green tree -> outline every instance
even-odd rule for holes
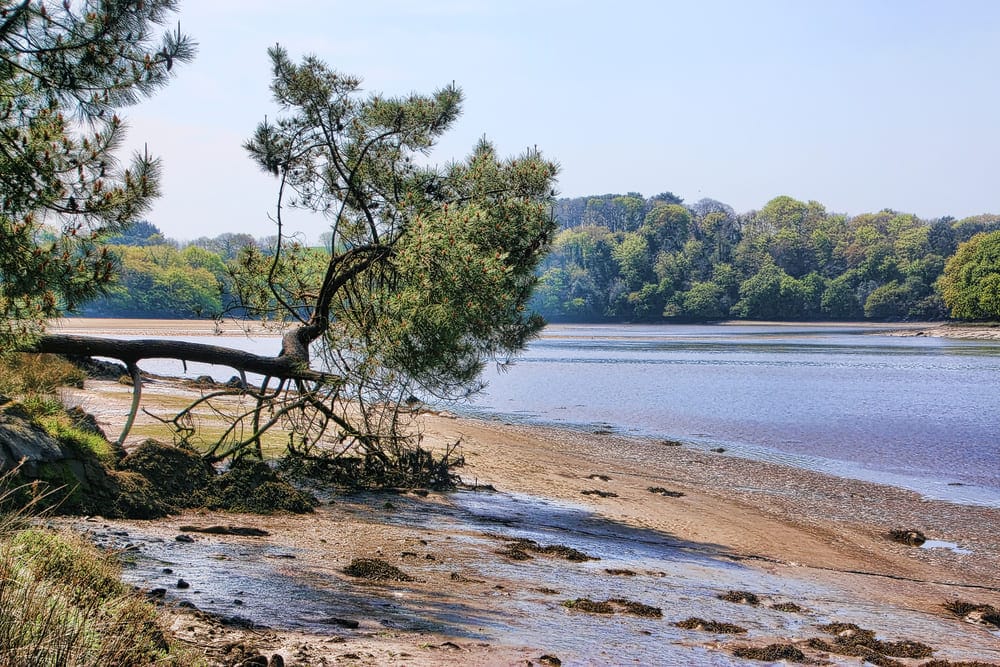
[[[360,78],[335,72],[314,56],[295,63],[280,46],[270,49],[273,76],[271,90],[284,113],[260,124],[245,146],[252,160],[277,179],[275,245],[266,252],[250,245],[241,251],[233,285],[251,314],[284,322],[288,327],[277,357],[258,356],[217,346],[169,341],[86,341],[90,353],[123,359],[131,365],[149,355],[224,364],[266,376],[259,386],[245,388],[247,408],[228,413],[212,393],[203,399],[230,417],[230,427],[209,443],[207,459],[260,454],[262,433],[279,425],[289,430],[288,450],[336,463],[348,452],[365,470],[352,469],[352,478],[365,473],[387,483],[448,484],[447,466],[418,447],[419,436],[407,428],[405,400],[411,396],[459,398],[480,388],[479,375],[486,361],[507,362],[540,330],[543,321],[525,307],[537,280],[535,271],[556,229],[550,207],[556,167],[536,151],[501,159],[491,144],[481,140],[467,159],[441,168],[427,166],[423,157],[459,117],[462,95],[456,87],[398,98],[362,93]],[[286,239],[282,212],[290,205],[315,213],[323,229],[333,231],[331,251],[303,247]],[[49,335],[35,349],[58,352],[79,349],[80,341]]]
[[[101,244],[105,237],[123,232],[148,207],[158,191],[158,163],[147,155],[136,155],[127,169],[120,168],[113,154],[123,141],[124,125],[114,110],[133,104],[168,82],[173,64],[193,57],[193,42],[178,32],[157,33],[175,9],[175,0],[61,2],[0,0],[0,263],[0,345],[7,349],[15,339],[24,343],[23,334],[38,334],[45,319],[74,308],[94,295],[113,278],[114,263]],[[43,222],[59,226],[57,235],[47,238],[40,233]]]
[[[691,319],[702,320],[720,319],[726,315],[723,305],[724,291],[720,286],[712,282],[695,282],[688,291],[683,294],[683,314]]]
[[[969,320],[1000,319],[1000,249],[1000,231],[976,234],[969,240],[959,245],[957,251],[948,261],[938,284],[942,297],[953,318]]]

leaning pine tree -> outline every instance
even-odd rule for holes
[[[360,79],[335,72],[313,56],[295,63],[280,46],[270,49],[273,71],[272,90],[285,115],[260,124],[246,146],[251,157],[277,180],[276,244],[266,252],[250,247],[240,256],[233,278],[242,308],[252,316],[286,325],[279,356],[261,357],[219,347],[164,341],[97,341],[65,336],[47,336],[35,349],[84,352],[119,358],[131,365],[149,356],[208,361],[265,376],[259,384],[207,393],[198,403],[213,403],[228,416],[226,433],[206,444],[209,460],[261,455],[262,436],[271,429],[281,429],[291,454],[352,466],[351,474],[388,483],[447,483],[447,461],[424,452],[406,419],[405,401],[411,396],[459,399],[480,388],[480,373],[487,361],[508,362],[540,329],[543,321],[524,308],[536,281],[535,270],[556,227],[550,211],[556,167],[533,149],[516,158],[500,159],[491,145],[482,140],[466,160],[443,168],[425,167],[423,157],[460,114],[461,92],[452,85],[434,93],[396,98],[360,94]],[[314,212],[332,234],[328,248],[307,248],[287,237],[282,214],[290,207]],[[170,419],[180,433],[190,437],[195,405]]]

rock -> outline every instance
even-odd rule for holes
[[[273,654],[269,662],[268,663],[268,667],[284,667],[285,663],[283,657],[279,654]]]
[[[175,541],[183,543],[193,543],[195,540],[190,535],[182,534],[175,537]]]
[[[188,582],[183,579],[178,579],[176,586],[179,589],[186,589],[190,587],[190,586],[189,582]]]
[[[165,597],[167,590],[166,588],[159,587],[149,590],[146,594],[146,596],[151,599],[161,599]]]
[[[41,428],[32,424],[27,414],[17,404],[0,411],[0,470],[7,471],[22,463],[22,473],[33,478],[39,475],[39,464],[60,461],[68,458],[69,453],[63,449],[56,439],[50,436]]]

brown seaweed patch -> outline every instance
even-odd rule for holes
[[[746,591],[742,591],[730,590],[724,594],[720,594],[718,598],[725,601],[741,604],[746,604],[752,606],[760,606],[760,598],[754,593]]]
[[[650,618],[662,618],[662,612],[661,608],[622,598],[615,598],[608,600],[611,604],[619,606],[622,612],[638,616]]]
[[[618,576],[635,576],[636,572],[632,570],[627,569],[613,568],[606,568],[605,572],[611,575]]]
[[[782,603],[777,603],[772,605],[771,608],[778,611],[789,613],[802,613],[807,610],[794,602],[784,602]]]
[[[945,609],[966,622],[980,624],[991,625],[996,627],[1000,627],[1000,611],[990,605],[973,603],[965,600],[953,600],[942,605]]]
[[[933,648],[923,643],[909,640],[886,642],[877,639],[874,631],[862,628],[852,623],[832,623],[819,627],[823,631],[836,637],[832,643],[819,639],[809,639],[809,646],[815,649],[846,656],[860,657],[877,665],[891,665],[897,663],[887,658],[923,658],[932,656]]]
[[[920,667],[995,667],[995,663],[987,663],[980,661],[959,661],[937,660],[932,660],[920,664]]]
[[[398,568],[380,559],[366,558],[356,558],[342,571],[350,576],[378,581],[413,581],[413,578]]]
[[[889,531],[887,535],[889,539],[895,542],[906,545],[919,547],[925,543],[927,538],[921,531],[913,529],[894,529]]]
[[[562,602],[566,608],[596,614],[607,614],[622,613],[649,618],[662,618],[662,612],[660,608],[623,598],[614,598],[604,601],[595,601],[584,597]]]
[[[576,549],[563,545],[541,545],[531,539],[522,538],[511,540],[501,549],[495,552],[513,560],[528,560],[532,558],[531,553],[560,557],[572,562],[582,562],[599,559]]]
[[[690,617],[690,618],[680,621],[672,624],[683,629],[696,630],[713,633],[724,634],[739,634],[747,632],[747,629],[734,624],[716,621],[707,620],[696,617]]]
[[[604,481],[606,482],[612,480],[609,476],[602,474],[590,474],[586,479]]]
[[[740,658],[764,661],[769,661],[788,660],[796,662],[803,662],[807,659],[805,655],[801,650],[790,644],[776,644],[767,645],[762,647],[738,647],[733,650],[733,655]]]
[[[614,614],[615,608],[608,602],[595,601],[585,598],[578,598],[573,600],[568,600],[563,602],[563,606],[573,610],[596,614]]]
[[[619,495],[613,492],[594,489],[590,490],[584,490],[580,492],[582,495],[593,496],[597,496],[603,498],[615,498]]]
[[[648,487],[647,490],[648,492],[660,495],[666,497],[681,497],[685,495],[684,493],[667,489],[663,487]]]

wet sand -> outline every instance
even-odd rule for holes
[[[153,337],[188,336],[235,336],[258,335],[280,335],[282,328],[278,325],[246,320],[175,319],[177,320],[126,318],[93,318],[76,317],[53,320],[48,323],[48,332],[53,333],[80,335],[114,335]]]
[[[265,654],[280,653],[288,664],[545,664],[542,656],[556,656],[565,664],[746,664],[731,655],[733,647],[792,641],[812,658],[857,665],[857,658],[827,655],[805,646],[825,622],[854,622],[878,632],[880,640],[920,640],[935,648],[935,659],[1000,661],[1000,632],[951,617],[941,604],[958,599],[1000,607],[1000,509],[930,501],[908,491],[654,441],[423,414],[424,445],[439,447],[460,439],[466,465],[458,470],[467,484],[493,485],[498,491],[334,497],[313,515],[264,517],[193,513],[153,522],[72,522],[98,539],[138,547],[137,566],[125,574],[141,588],[167,587],[168,606],[185,601],[212,613],[242,618],[270,628],[242,629],[172,606],[177,634],[223,663],[226,647],[243,640]],[[85,392],[69,394],[111,428],[121,420],[129,394],[113,383],[90,382]],[[660,607],[663,618],[589,614],[564,607],[566,600],[618,597]],[[601,560],[576,562],[539,554],[522,562],[498,553],[515,537],[577,549]],[[413,575],[414,582],[369,582],[344,575],[344,568],[357,557],[379,557]],[[254,525],[271,533],[265,538],[197,535],[191,547],[175,541],[182,525]],[[676,628],[673,624],[693,616],[746,626],[748,634],[732,636]],[[898,528],[915,529],[958,548],[923,549],[891,542],[885,534]],[[717,598],[732,588],[760,594],[761,606],[729,603]],[[176,395],[180,388],[163,384],[144,396]],[[792,601],[805,611],[782,614],[771,607]],[[176,589],[178,576],[191,581],[191,589]],[[671,497],[650,488],[683,494]]]

